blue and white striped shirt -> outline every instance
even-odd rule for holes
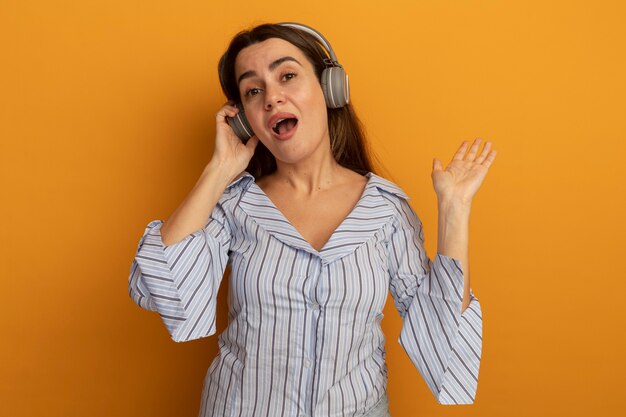
[[[284,217],[249,174],[245,173],[228,186],[204,227],[172,245],[164,246],[160,234],[161,220],[150,221],[141,239],[129,275],[129,293],[140,307],[158,312],[174,341],[181,342],[215,334],[216,294],[228,261],[231,266],[229,285],[229,325],[218,337],[219,353],[209,368],[204,383],[200,416],[360,416],[378,402],[386,392],[385,338],[380,325],[389,289],[403,321],[399,341],[441,404],[465,404],[474,402],[482,347],[482,320],[480,304],[471,291],[470,306],[461,314],[464,281],[460,261],[438,254],[432,263],[423,248],[423,225],[409,204],[407,195],[396,185],[371,173],[359,202],[332,235],[321,251],[315,250]]]

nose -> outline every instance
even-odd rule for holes
[[[264,107],[267,111],[271,110],[277,106],[284,103],[284,97],[281,89],[277,86],[271,86],[268,84],[265,89],[265,100]]]

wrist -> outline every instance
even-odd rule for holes
[[[438,206],[439,213],[447,213],[461,215],[465,214],[469,215],[471,208],[471,201],[466,201],[458,199],[448,198],[439,198],[437,202]]]
[[[201,179],[209,179],[213,182],[216,182],[225,189],[241,172],[232,172],[232,170],[228,163],[212,159],[205,167],[201,175]]]

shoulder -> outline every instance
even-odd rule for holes
[[[226,188],[223,193],[218,202],[219,206],[228,211],[234,207],[245,193],[253,182],[255,181],[253,176],[245,170],[240,175],[233,180]]]
[[[376,190],[385,202],[387,207],[391,212],[394,219],[393,224],[398,228],[404,228],[408,226],[414,226],[420,222],[419,218],[409,202],[410,198],[402,188],[393,182],[370,172],[368,175],[370,187]]]
[[[379,190],[383,196],[397,200],[397,199],[404,200],[410,200],[410,197],[405,193],[403,189],[396,184],[391,181],[370,172],[365,176],[369,178],[369,184]]]

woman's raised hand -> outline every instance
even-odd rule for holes
[[[235,107],[233,102],[228,102],[216,113],[216,135],[214,152],[210,163],[214,164],[228,171],[232,179],[244,171],[253,155],[258,142],[258,137],[252,136],[245,145],[236,135],[233,130],[226,121],[226,117],[233,117],[238,113],[239,109]]]
[[[457,202],[463,204],[470,205],[473,198],[479,188],[496,156],[496,151],[491,149],[491,142],[487,141],[481,152],[477,157],[481,139],[476,139],[467,152],[468,145],[467,141],[463,142],[446,168],[444,169],[441,162],[434,158],[433,165],[432,178],[434,187],[439,201],[452,202]]]

